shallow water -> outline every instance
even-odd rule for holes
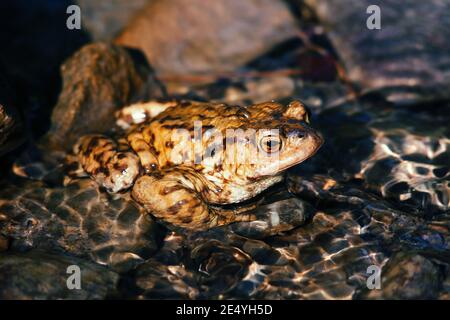
[[[326,143],[316,156],[289,172],[285,182],[262,195],[257,211],[260,222],[236,224],[203,232],[171,231],[148,215],[125,194],[112,197],[99,189],[91,179],[74,180],[67,186],[58,185],[55,175],[40,182],[12,176],[3,181],[0,193],[0,231],[10,239],[10,251],[34,257],[43,251],[61,256],[75,256],[92,263],[105,265],[121,277],[116,290],[105,295],[133,298],[176,298],[333,299],[370,298],[373,293],[367,289],[368,267],[374,265],[386,268],[392,256],[399,261],[387,270],[407,268],[411,262],[423,278],[407,278],[408,286],[392,289],[396,279],[386,278],[382,286],[391,290],[378,294],[382,297],[402,297],[425,286],[428,280],[431,284],[425,296],[435,298],[449,294],[442,284],[449,261],[449,171],[448,128],[444,124],[449,118],[449,105],[436,106],[433,114],[420,108],[401,108],[366,95],[356,101],[350,101],[318,113],[313,120],[324,135]],[[271,214],[277,214],[285,224],[282,230],[266,223]]]

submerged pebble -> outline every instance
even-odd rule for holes
[[[24,253],[5,253],[0,255],[0,295],[0,299],[18,300],[66,299],[75,300],[94,299],[104,299],[110,296],[114,295],[119,278],[117,274],[111,271],[106,268],[85,260],[65,255],[55,255],[39,251]],[[68,278],[73,272],[68,273],[68,266],[78,266],[81,272],[80,283],[82,284],[80,289],[72,290],[68,287]],[[75,286],[77,282],[73,282]]]

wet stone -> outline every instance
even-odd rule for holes
[[[264,265],[280,265],[287,264],[288,260],[278,251],[267,244],[265,242],[251,239],[247,239],[242,246],[242,250],[251,256],[252,260],[259,264]]]
[[[437,113],[425,110],[412,108],[397,108],[383,99],[377,101],[373,95],[366,95],[356,102],[346,102],[320,113],[316,122],[324,137],[326,142],[316,157],[310,159],[311,168],[326,175],[330,172],[335,180],[344,182],[353,179],[361,179],[366,187],[387,199],[396,201],[408,211],[421,215],[437,214],[448,209],[450,205],[448,194],[448,163],[444,164],[439,159],[448,157],[450,150],[448,139],[449,133],[444,129],[449,118],[448,103],[442,103],[436,106]],[[340,156],[341,150],[346,150],[346,157]],[[440,176],[436,175],[435,169],[439,169]],[[447,172],[443,177],[441,172]]]
[[[347,242],[347,247],[343,248],[334,255],[329,255],[322,250],[319,243],[313,242],[317,234],[328,232],[341,225],[339,218],[331,224],[332,218],[323,224],[323,220],[315,217],[312,223],[289,232],[282,236],[271,237],[267,243],[231,234],[223,230],[211,230],[202,234],[194,234],[187,243],[193,242],[194,253],[197,249],[195,243],[199,243],[199,248],[205,248],[205,242],[221,244],[219,248],[209,246],[200,257],[208,257],[207,252],[211,252],[207,263],[203,262],[202,266],[209,266],[209,270],[213,270],[215,265],[225,266],[229,264],[229,268],[243,268],[243,264],[236,265],[236,257],[233,251],[242,252],[248,255],[252,262],[248,267],[244,277],[239,280],[228,279],[223,285],[221,293],[208,287],[204,289],[204,297],[216,297],[218,293],[224,297],[281,298],[331,298],[324,293],[324,288],[328,285],[326,280],[317,283],[315,279],[323,273],[332,272],[338,267],[345,268],[345,272],[353,277],[362,278],[368,265],[378,263],[382,256],[375,254],[377,248],[366,243],[362,239]],[[349,292],[354,292],[363,282],[354,282],[349,286],[346,277],[342,276],[334,279],[330,286],[330,290],[334,289],[335,298],[349,298]],[[301,264],[304,253],[299,248],[307,247],[308,242],[312,242],[309,246],[315,253],[316,259]],[[191,269],[201,273],[195,277],[203,281],[208,278],[195,262]],[[310,232],[310,240],[296,235]],[[349,216],[343,215],[343,222],[348,221]],[[339,233],[341,237],[349,238],[346,234]],[[331,279],[332,274],[322,279]],[[221,264],[213,263],[218,260],[223,262]],[[327,228],[321,230],[320,224]],[[219,254],[214,254],[215,250],[219,250]],[[269,282],[271,287],[266,287]],[[356,246],[352,251],[352,246]]]
[[[117,274],[103,267],[87,261],[66,255],[57,255],[36,251],[20,254],[0,253],[0,292],[0,299],[71,299],[104,299],[115,293],[116,288],[119,278]],[[72,265],[77,265],[81,271],[81,290],[69,290],[67,286],[67,279],[68,277],[67,268]]]
[[[215,240],[205,243],[194,248],[191,253],[191,258],[193,261],[194,270],[198,270],[197,276],[200,287],[211,297],[217,296],[231,290],[245,275],[251,262],[250,257],[240,250],[234,247],[225,245]]]
[[[361,294],[360,298],[369,299],[437,299],[439,292],[441,279],[442,275],[438,267],[431,261],[423,256],[411,253],[398,253],[393,256],[383,268],[381,274],[381,290],[366,290]]]
[[[305,2],[314,10],[322,23],[328,27],[328,33],[334,46],[347,70],[350,78],[361,83],[366,88],[389,88],[385,92],[388,98],[392,101],[407,103],[444,97],[449,98],[448,91],[450,83],[449,68],[449,41],[450,19],[448,15],[450,4],[438,0],[423,2],[419,2],[412,0],[400,2],[392,0],[379,3],[381,14],[381,30],[371,30],[365,25],[369,15],[365,12],[370,5],[376,4],[369,0],[362,1],[358,0],[333,1],[323,0],[317,1],[309,0]]]
[[[137,298],[154,299],[196,299],[199,295],[199,289],[196,284],[194,278],[193,273],[181,265],[168,266],[152,260],[150,260],[137,267],[133,280],[133,282],[137,292]]]
[[[256,221],[236,223],[228,227],[236,233],[242,235],[252,238],[261,238],[277,234],[281,232],[290,230],[301,225],[315,213],[315,209],[308,203],[296,198],[289,198],[291,199],[282,200],[269,204],[260,206],[254,210]]]
[[[12,238],[11,250],[25,251],[34,248],[55,252],[67,252],[74,255],[90,259],[98,263],[105,264],[123,271],[129,268],[133,268],[135,262],[140,262],[154,253],[158,246],[157,240],[159,233],[164,231],[159,229],[147,213],[125,195],[120,201],[122,206],[114,209],[108,206],[107,197],[90,179],[83,179],[73,182],[68,186],[75,192],[65,193],[64,188],[48,188],[41,182],[24,182],[17,186],[12,185],[0,191],[0,213],[5,216],[4,221],[0,221],[0,233]],[[29,199],[27,195],[32,190],[43,193],[42,197],[35,199]],[[63,191],[64,196],[57,201],[47,201],[53,192],[60,197]],[[17,195],[15,199],[4,199],[3,195],[13,192]],[[124,215],[128,216],[127,221],[122,220]],[[109,248],[106,256],[104,248]],[[25,195],[19,195],[25,191]]]
[[[384,242],[383,238],[375,235],[378,243],[371,239],[366,241],[360,231],[360,225],[344,209],[337,212],[317,213],[309,223],[302,227],[293,230],[285,234],[270,238],[268,244],[277,249],[282,255],[290,258],[294,267],[293,274],[278,273],[277,287],[271,289],[265,296],[272,296],[273,292],[277,292],[277,296],[285,298],[293,298],[288,293],[287,288],[291,286],[298,286],[296,298],[311,299],[350,299],[358,289],[365,284],[367,266],[374,264],[380,264],[386,255],[378,248]],[[265,266],[266,271],[276,269],[271,266]],[[272,279],[273,275],[271,273],[267,278]]]

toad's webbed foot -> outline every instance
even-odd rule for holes
[[[74,148],[74,152],[77,157],[79,162],[86,173],[92,177],[95,181],[109,192],[118,192],[127,189],[132,186],[140,172],[140,162],[138,157],[132,152],[123,152],[119,151],[119,147],[115,141],[103,135],[87,135],[80,138]]]
[[[132,192],[132,197],[156,217],[177,226],[195,230],[205,230],[212,227],[224,225],[235,222],[242,221],[251,221],[255,219],[253,215],[246,213],[241,213],[234,210],[224,210],[210,207],[203,199],[201,193],[198,192],[194,186],[199,184],[196,178],[182,171],[174,170],[168,172],[142,176],[136,182]]]

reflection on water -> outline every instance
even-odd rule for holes
[[[115,296],[142,298],[208,298],[335,299],[397,297],[414,297],[414,292],[426,278],[432,291],[427,293],[430,297],[446,296],[438,283],[443,276],[435,264],[449,264],[449,149],[448,128],[442,124],[449,107],[442,107],[440,116],[366,102],[362,104],[346,103],[321,112],[317,120],[326,140],[323,150],[308,162],[289,173],[286,182],[264,195],[255,211],[258,221],[236,224],[203,232],[189,232],[185,230],[170,230],[156,222],[125,194],[111,196],[102,191],[89,179],[72,180],[66,187],[61,185],[62,177],[55,179],[58,169],[51,175],[35,174],[45,169],[30,171],[26,165],[15,164],[16,171],[23,177],[12,177],[0,184],[0,233],[9,239],[9,251],[37,255],[36,249],[63,255],[76,256],[105,266],[121,275],[117,292],[107,294]],[[392,274],[402,273],[406,286],[396,286],[393,275],[382,280],[387,289],[376,295],[367,290],[367,268],[372,265],[383,267]],[[402,272],[413,266],[421,277],[412,278]],[[26,178],[28,174],[42,181],[36,181]],[[397,264],[389,263],[394,254]],[[12,277],[15,271],[8,269]]]

